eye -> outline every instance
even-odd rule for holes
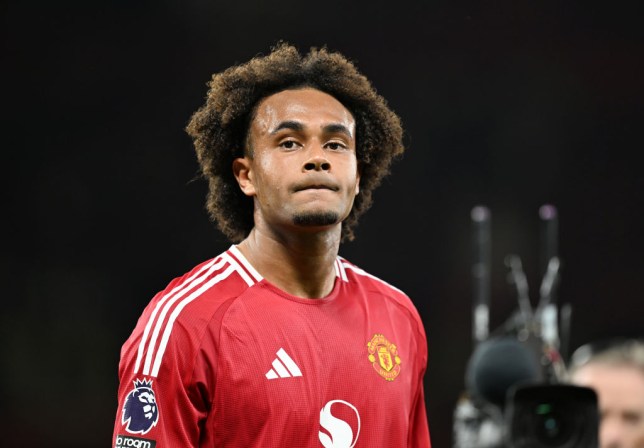
[[[347,149],[346,145],[340,142],[336,142],[334,141],[335,142],[330,142],[326,144],[326,147],[330,149],[335,151]]]
[[[625,411],[623,414],[623,420],[628,424],[632,426],[636,426],[640,423],[642,419],[642,415],[637,412],[633,411]]]
[[[299,147],[300,145],[297,141],[293,140],[285,140],[279,144],[279,146],[285,149],[295,149]]]

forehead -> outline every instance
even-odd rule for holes
[[[644,411],[644,376],[638,368],[632,366],[622,365],[612,365],[590,364],[581,368],[574,376],[575,382],[581,385],[594,388],[598,393],[600,403],[609,404],[627,408],[636,408]]]
[[[332,123],[343,124],[353,132],[355,121],[350,111],[331,95],[313,88],[301,88],[281,91],[265,98],[259,102],[251,124],[256,131],[267,131],[284,121],[299,121],[306,125],[314,127],[318,125],[322,126]]]

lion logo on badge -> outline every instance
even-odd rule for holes
[[[391,343],[381,334],[374,334],[373,338],[367,344],[369,354],[368,358],[376,372],[383,378],[388,381],[393,381],[399,375],[401,368],[401,359],[398,355],[398,351],[396,345]]]
[[[155,394],[152,388],[152,380],[134,380],[134,388],[127,396],[123,407],[122,418],[122,424],[126,426],[127,431],[134,434],[145,434],[158,423],[159,415]]]

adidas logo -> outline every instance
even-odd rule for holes
[[[290,356],[286,353],[284,349],[280,348],[277,352],[277,358],[272,363],[273,368],[268,371],[265,375],[268,380],[279,378],[297,377],[302,376],[300,369]]]

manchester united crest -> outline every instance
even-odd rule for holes
[[[381,334],[374,334],[370,342],[367,343],[368,352],[369,352],[368,358],[376,372],[387,381],[393,381],[399,375],[401,368],[401,360],[398,354],[396,345],[391,343]]]

